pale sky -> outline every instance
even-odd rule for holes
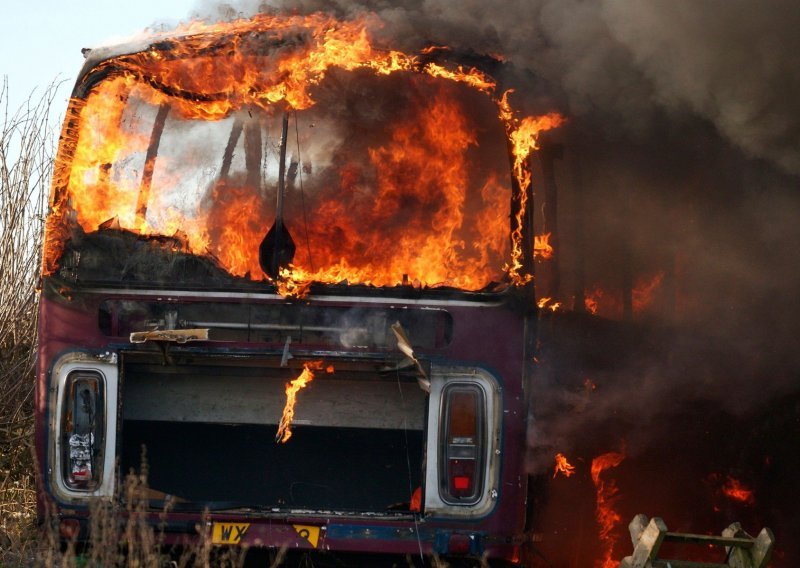
[[[15,110],[28,97],[33,89],[40,91],[58,76],[66,80],[54,104],[58,115],[63,115],[68,97],[83,62],[81,48],[116,43],[140,33],[149,26],[163,24],[170,27],[188,19],[198,0],[0,0],[0,77],[7,76],[9,84],[9,111]]]

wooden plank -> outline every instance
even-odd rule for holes
[[[207,341],[209,329],[183,329],[179,330],[160,330],[137,332],[130,333],[130,343],[143,343],[147,341],[159,341],[183,343],[190,341]]]
[[[752,568],[752,562],[748,551],[737,547],[730,547],[728,551],[728,562],[727,566],[731,568]]]
[[[754,547],[750,552],[752,559],[752,568],[766,568],[770,562],[775,542],[775,538],[772,532],[769,528],[763,528],[755,540]]]
[[[732,568],[752,568],[752,558],[748,550],[743,547],[737,547],[732,544],[726,547],[728,554],[728,565]],[[750,549],[752,546],[753,540],[748,533],[744,531],[740,523],[736,522],[728,526],[722,533],[723,537],[732,538],[746,538],[751,544]]]
[[[767,528],[762,529],[757,538],[753,538],[743,530],[740,523],[733,523],[722,532],[722,536],[668,532],[662,519],[654,518],[649,521],[645,515],[640,514],[635,516],[629,525],[629,529],[634,549],[634,555],[623,558],[618,568],[767,568],[774,548],[774,534]],[[693,544],[701,546],[724,546],[728,556],[725,563],[666,559],[658,557],[659,548],[664,541]]]
[[[649,523],[649,518],[643,514],[637,514],[629,524],[629,530],[633,547],[635,548],[639,541],[644,531]]]
[[[664,521],[660,518],[654,516],[641,534],[635,547],[631,564],[632,568],[649,568],[651,562],[656,559],[662,542],[667,532],[667,528]]]
[[[701,545],[709,545],[724,546],[728,547],[733,546],[746,549],[753,547],[754,541],[750,538],[730,537],[710,535],[687,534],[679,533],[666,533],[666,540],[673,542],[679,542],[696,544]]]
[[[722,531],[722,537],[728,537],[751,538],[750,535],[745,532],[739,522],[734,522]]]

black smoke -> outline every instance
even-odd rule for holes
[[[448,45],[455,51],[504,55],[505,63],[498,76],[503,85],[516,87],[513,103],[531,113],[558,110],[570,120],[549,142],[563,146],[563,157],[555,163],[559,192],[560,298],[570,307],[580,290],[602,289],[600,319],[563,313],[541,319],[541,354],[534,405],[537,419],[530,436],[532,472],[544,473],[557,449],[582,456],[584,472],[594,452],[625,448],[631,461],[649,464],[661,487],[671,478],[689,483],[669,461],[696,459],[695,489],[708,495],[707,475],[736,473],[756,488],[757,507],[748,511],[724,509],[720,515],[743,515],[754,523],[772,524],[785,546],[780,566],[797,564],[800,553],[791,543],[800,523],[789,511],[792,491],[787,480],[796,474],[800,378],[800,133],[800,5],[794,0],[652,0],[517,0],[499,1],[278,0],[267,2],[205,3],[198,12],[210,18],[246,16],[259,11],[331,11],[344,18],[372,12],[374,36],[387,45],[412,51],[431,44]],[[634,280],[664,274],[649,306],[634,315],[634,324],[619,323],[623,272],[630,271]],[[643,513],[663,505],[634,490]],[[540,265],[542,292],[547,285],[547,265]],[[693,526],[695,530],[717,531],[723,527]],[[672,485],[661,494],[686,490]]]

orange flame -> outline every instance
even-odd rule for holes
[[[599,536],[603,547],[603,558],[595,562],[595,568],[616,568],[619,562],[612,559],[614,545],[618,539],[618,535],[612,534],[621,520],[621,517],[614,507],[619,492],[613,480],[606,481],[600,477],[605,470],[618,466],[625,458],[624,453],[614,452],[609,452],[593,459],[591,466],[591,476],[596,488],[596,518],[600,528]]]
[[[565,455],[559,452],[555,457],[555,466],[553,476],[554,479],[561,472],[565,477],[569,477],[575,473],[575,467],[569,463]]]
[[[554,250],[549,241],[551,234],[549,232],[544,234],[535,236],[534,241],[534,252],[535,258],[546,260],[552,258]]]
[[[754,492],[748,488],[740,481],[730,476],[727,476],[725,482],[721,488],[722,493],[727,497],[733,500],[746,504],[751,504],[755,503]]]
[[[561,302],[555,301],[550,297],[541,297],[537,302],[537,306],[539,309],[543,309],[547,308],[553,312],[555,312],[560,309],[562,305]]]
[[[512,259],[504,268],[513,284],[527,283],[531,276],[522,274],[522,218],[532,180],[526,158],[537,148],[539,132],[559,126],[565,120],[558,114],[516,119],[506,93],[497,100],[494,79],[474,68],[448,68],[399,51],[374,48],[368,29],[381,24],[372,15],[341,22],[326,14],[279,16],[261,14],[256,18],[212,25],[194,22],[173,33],[159,36],[160,41],[144,51],[113,57],[95,67],[107,77],[90,89],[86,100],[72,99],[56,164],[43,265],[45,274],[53,273],[69,232],[69,223],[75,221],[88,233],[113,217],[121,228],[147,235],[171,235],[181,230],[190,253],[211,255],[230,275],[262,280],[257,247],[267,227],[263,221],[271,215],[265,194],[234,177],[218,180],[209,195],[211,206],[188,215],[158,191],[155,180],[152,194],[142,190],[140,158],[149,148],[151,132],[128,111],[128,102],[168,110],[169,120],[218,121],[245,114],[253,121],[256,109],[269,118],[288,110],[301,111],[315,107],[323,80],[335,72],[359,72],[381,77],[400,73],[422,77],[439,86],[420,100],[413,122],[387,116],[385,141],[368,145],[368,159],[376,174],[343,163],[329,193],[320,193],[314,221],[305,233],[315,246],[298,246],[298,259],[279,275],[278,292],[288,296],[305,296],[311,282],[342,282],[389,286],[403,283],[405,275],[425,286],[451,286],[476,291],[497,277],[504,257]],[[514,154],[513,174],[521,191],[517,211],[510,213],[502,188],[508,186],[497,171],[486,170],[483,181],[468,179],[478,128],[473,122],[471,110],[460,106],[453,85],[476,92],[497,109]],[[412,201],[432,214],[405,227],[386,230],[386,221]],[[159,155],[160,187],[182,187],[181,160]],[[476,223],[463,217],[468,203],[481,206]],[[340,220],[353,210],[360,215],[358,226],[345,226]],[[547,235],[537,237],[536,254],[547,258]],[[482,187],[479,200],[465,192],[471,181]],[[507,237],[509,213],[515,220],[509,252]],[[374,188],[374,195],[365,195],[365,187]],[[377,260],[364,255],[381,252]]]
[[[596,286],[593,290],[585,294],[584,299],[584,306],[586,310],[593,315],[597,315],[600,305],[600,301],[604,295],[603,290]]]
[[[565,121],[564,117],[556,113],[550,113],[546,115],[534,117],[525,117],[520,121],[515,118],[508,99],[513,90],[505,91],[498,103],[500,110],[500,117],[505,123],[514,161],[512,170],[520,192],[518,208],[515,214],[515,221],[512,233],[512,260],[508,269],[512,282],[516,285],[521,285],[531,281],[532,275],[522,273],[522,253],[523,219],[529,197],[529,189],[531,185],[531,173],[528,158],[533,151],[538,149],[538,142],[540,133],[560,126]]]
[[[287,384],[285,390],[287,399],[276,436],[276,440],[281,443],[285,443],[292,437],[291,424],[293,419],[296,400],[296,396],[299,390],[306,387],[314,378],[314,372],[322,369],[323,365],[323,361],[305,362],[303,371],[298,377]]]

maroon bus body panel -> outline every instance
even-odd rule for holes
[[[406,307],[446,310],[452,318],[452,338],[446,346],[416,351],[416,357],[443,365],[473,366],[484,369],[498,379],[501,393],[500,445],[496,452],[502,455],[499,478],[489,511],[474,518],[445,518],[422,515],[388,520],[347,514],[323,515],[308,513],[293,516],[287,512],[254,514],[211,513],[207,519],[210,523],[246,523],[248,527],[241,544],[274,547],[285,546],[336,551],[411,554],[447,553],[450,539],[461,535],[474,544],[471,552],[509,560],[516,558],[524,529],[527,480],[525,469],[526,404],[523,391],[525,321],[518,311],[509,308],[504,300],[490,304],[461,302],[433,302],[428,306],[417,300]],[[66,295],[43,294],[40,306],[40,337],[37,379],[36,420],[37,456],[44,482],[40,506],[61,506],[60,515],[65,518],[85,519],[87,508],[58,502],[51,485],[53,465],[46,449],[52,445],[52,405],[48,400],[53,388],[50,373],[55,362],[63,353],[77,350],[101,357],[123,353],[132,347],[129,338],[104,335],[98,322],[99,307],[110,298],[124,298],[128,301],[147,299],[133,291],[96,293],[86,290],[69,300]],[[219,357],[280,352],[284,345],[266,343],[214,341],[212,332],[210,341],[193,343],[191,348],[194,353],[207,352]],[[166,529],[165,543],[179,543],[195,537],[195,525],[201,520],[201,513],[171,510],[152,523]],[[292,343],[295,352],[312,351],[323,360],[333,360],[339,351],[328,346]],[[315,546],[298,532],[297,526],[319,527],[321,532]],[[355,299],[342,298],[330,304],[338,307],[369,308],[375,305]],[[396,350],[361,349],[361,355],[398,358]],[[284,300],[266,295],[264,300],[247,300],[253,304],[286,304]],[[204,294],[180,296],[183,304],[206,301]],[[177,303],[169,293],[163,293],[164,304]],[[405,307],[402,299],[393,299],[392,307]],[[351,349],[347,355],[360,351]]]

